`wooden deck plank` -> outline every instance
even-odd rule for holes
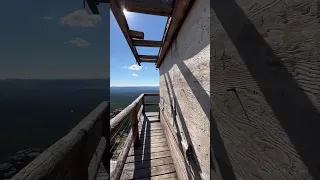
[[[146,157],[142,155],[132,156],[128,156],[127,161],[126,159],[126,163],[139,161],[146,160],[161,158],[167,157],[171,157],[171,154],[169,150],[167,151],[165,151],[156,153],[152,153],[150,154]]]
[[[176,173],[170,173],[168,174],[161,175],[157,176],[154,176],[150,178],[146,178],[136,179],[139,180],[164,180],[162,179],[169,180],[178,180]]]
[[[120,179],[125,180],[130,179],[157,180],[164,179],[168,180],[173,179],[177,179],[176,171],[173,162],[166,138],[160,122],[159,123],[158,112],[146,112],[146,115],[141,115],[140,119],[139,128],[139,139],[142,145],[136,147],[132,144],[121,175]],[[99,167],[97,179],[101,180],[106,178],[108,175],[106,170]]]
[[[131,179],[145,178],[155,176],[171,173],[173,173],[175,172],[175,168],[173,164],[166,164],[168,165],[157,166],[145,169],[139,169],[132,171],[127,170],[123,171],[121,178],[122,179],[126,180]]]
[[[164,151],[168,151],[169,150],[168,146],[163,146],[165,147],[161,146],[163,147],[159,146],[161,147],[150,148],[136,149],[132,149],[130,150],[128,155],[136,155],[147,154],[160,152]]]
[[[107,171],[104,166],[102,162],[101,161],[99,168],[98,167],[98,171],[97,175],[96,180],[104,180],[109,179],[109,176]]]
[[[165,138],[164,132],[155,132],[151,133],[143,134],[140,135],[140,139],[146,137],[146,138],[150,137],[161,138]]]
[[[142,149],[146,147],[152,148],[161,147],[168,146],[168,145],[165,139],[157,139],[157,142],[145,142],[143,145],[145,146],[140,145],[142,146],[135,147],[136,150]],[[133,144],[132,146],[134,146]]]
[[[159,120],[158,112],[148,112],[140,117],[139,130],[140,139],[141,145],[137,147],[132,146],[129,152],[124,169],[121,176],[121,179],[141,179],[141,178],[150,180],[151,179],[177,179],[176,172],[174,167],[173,160],[171,156],[162,126]]]
[[[144,127],[146,126],[141,126],[139,127],[139,131],[140,133],[142,129],[142,131],[146,130],[150,131],[151,130],[162,130],[162,127],[158,126],[153,126],[149,127],[151,126]]]
[[[172,157],[163,157],[165,158],[161,158],[144,161],[140,161],[135,163],[126,163],[125,165],[125,169],[129,171],[132,171],[136,169],[143,169],[158,166],[170,164],[174,163],[173,162]]]

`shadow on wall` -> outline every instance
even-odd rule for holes
[[[168,74],[164,74],[164,79],[166,84],[167,90],[169,94],[168,95],[170,103],[172,115],[173,117],[173,125],[176,127],[178,140],[178,145],[180,150],[183,151],[182,141],[181,132],[182,132],[183,132],[187,141],[188,145],[192,145],[192,143],[188,129],[186,125],[185,120],[181,111],[180,105],[178,103],[176,99],[176,95],[174,90],[173,87],[172,82]],[[189,169],[186,169],[187,172],[189,172],[188,177],[190,179],[191,179],[190,174],[194,174],[195,179],[200,179],[201,166],[200,168],[199,163],[196,157],[192,157],[191,163],[192,169],[199,170],[200,172],[196,171],[190,173]],[[176,112],[177,110],[178,115],[180,119],[180,122],[182,126],[182,131],[180,129],[176,118]],[[191,150],[191,154],[195,155],[196,154],[193,148]],[[188,164],[188,162],[185,158],[183,163]],[[172,91],[172,96],[170,95],[170,91],[169,89],[173,90]],[[176,108],[175,112],[174,108]],[[172,97],[173,99],[170,98]]]
[[[181,60],[181,63],[176,64],[179,68],[181,72],[199,103],[206,115],[209,120],[210,118],[210,135],[212,143],[215,145],[210,147],[211,151],[210,156],[211,156],[210,161],[210,165],[214,172],[216,172],[216,166],[214,162],[214,152],[219,155],[216,159],[221,173],[221,176],[225,179],[232,180],[236,180],[235,176],[233,172],[231,164],[227,154],[227,152],[222,139],[218,130],[218,128],[210,109],[209,113],[207,107],[210,106],[210,101],[207,101],[211,98],[207,94],[205,90],[190,70]],[[185,134],[188,144],[192,144],[188,129],[185,123],[185,120],[181,111],[179,104],[176,102],[177,111],[180,119],[183,126],[183,131]],[[169,92],[169,88],[172,90],[173,94],[172,96],[174,101],[176,101],[176,97],[174,93],[173,86],[170,79],[170,84],[168,84],[169,74],[164,74],[165,81]],[[171,107],[175,106],[170,98],[170,103]],[[196,161],[197,166],[200,171],[199,162]],[[175,117],[174,119],[174,124],[177,124]],[[193,151],[194,155],[196,153]],[[174,113],[173,107],[172,110]]]
[[[206,91],[191,71],[183,61],[189,59],[194,56],[198,55],[201,51],[209,45],[209,40],[203,40],[205,43],[198,41],[198,44],[192,47],[192,51],[185,51],[181,54],[178,54],[183,51],[184,46],[178,46],[176,41],[173,42],[172,47],[173,51],[178,53],[176,54],[172,53],[172,50],[169,50],[167,56],[171,56],[174,60],[176,66],[177,66],[192,92],[202,109],[209,121],[210,118],[210,98]],[[202,170],[195,151],[193,143],[191,139],[190,133],[186,124],[186,120],[183,115],[181,108],[177,100],[177,93],[173,87],[172,79],[171,79],[169,74],[167,73],[172,66],[168,67],[165,67],[165,61],[161,68],[160,72],[160,76],[163,76],[168,93],[169,101],[171,108],[171,112],[173,115],[173,124],[177,130],[178,142],[179,149],[183,152],[182,143],[182,138],[179,133],[183,132],[188,145],[191,145],[191,153],[192,155],[190,159],[184,159],[186,164],[191,163],[192,168],[193,172],[190,172],[187,168],[187,171],[195,176],[196,179],[200,179]],[[182,130],[178,125],[176,115],[179,117]],[[203,11],[209,11],[207,7]]]
[[[254,79],[281,125],[293,144],[301,158],[307,167],[311,176],[316,179],[319,178],[320,158],[320,145],[312,139],[320,136],[320,116],[319,112],[291,75],[260,34],[242,10],[234,0],[213,0],[211,3],[211,8],[214,12],[236,48],[241,58]],[[217,148],[221,144],[214,140],[215,145],[213,148],[219,158],[226,156],[225,150],[218,154]],[[224,163],[217,161],[222,174],[224,170],[228,169],[228,173],[232,173],[230,168],[223,168]],[[211,133],[214,129],[218,134],[218,130],[211,128]],[[229,179],[225,174],[224,178]],[[224,11],[228,8],[228,12]],[[214,63],[212,59],[211,64]]]

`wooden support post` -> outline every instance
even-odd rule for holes
[[[141,100],[141,105],[143,106],[142,113],[145,114],[145,105],[144,107],[145,103],[145,96],[143,96]],[[139,117],[138,116],[138,118],[139,118]]]
[[[138,115],[137,103],[135,101],[134,106],[132,110],[132,118],[131,116],[132,124],[133,140],[134,145],[136,146],[140,145],[139,137],[138,126],[138,121],[139,123],[138,118],[139,118]]]
[[[68,173],[68,179],[73,180],[87,180],[89,179],[88,168],[90,161],[88,155],[87,147],[88,135],[85,131],[85,137],[81,143],[79,148],[75,148],[74,151],[76,151],[76,154],[73,161],[72,161],[70,169]]]
[[[159,108],[158,120],[159,119],[161,122],[160,116],[160,112],[161,114],[160,109],[160,102],[158,106]]]
[[[101,128],[102,136],[105,137],[106,141],[106,145],[105,149],[103,153],[102,160],[102,162],[106,169],[109,168],[110,168],[110,163],[111,155],[109,149],[110,151],[110,135],[109,137],[110,129],[110,102],[108,102],[108,106],[107,109],[102,116],[101,123]]]

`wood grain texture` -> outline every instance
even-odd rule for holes
[[[105,168],[103,163],[101,162],[99,167],[98,172],[96,179],[97,180],[106,180],[110,179],[109,175],[108,174],[109,171],[105,170],[107,169]]]
[[[139,119],[140,115],[138,118],[138,110],[137,103],[134,103],[134,106],[131,113],[131,125],[133,138],[133,142],[135,145],[139,145],[140,141],[139,143],[139,126],[138,128]],[[143,110],[141,110],[139,114],[139,116],[142,111]]]
[[[140,126],[139,130],[140,134],[139,140],[140,142],[140,146],[136,146],[132,145],[127,157],[125,165],[120,179],[137,179],[141,178],[158,179],[161,177],[165,178],[164,174],[172,174],[167,177],[170,178],[176,178],[175,172],[176,172],[168,145],[164,135],[162,135],[162,138],[158,138],[155,136],[149,135],[154,131],[149,129],[151,126],[156,127],[162,126],[156,117],[159,117],[154,115],[158,113],[150,112],[146,112],[145,114],[141,114],[140,119]],[[163,132],[162,128],[155,131],[162,132]]]
[[[156,67],[159,68],[166,55],[166,54],[171,47],[172,43],[175,39],[190,9],[193,4],[194,0],[178,0],[177,2],[176,0],[170,21],[166,21],[171,24],[167,24],[168,27],[165,32],[162,40],[164,44],[163,45],[163,46],[159,52],[158,57],[159,55],[159,59],[157,63]]]
[[[109,106],[108,102],[103,102],[94,110],[78,124],[65,136],[58,141],[47,149],[40,155],[15,175],[12,179],[15,180],[28,180],[26,179],[35,180],[39,180],[48,179],[56,177],[57,173],[64,168],[70,171],[70,175],[73,175],[74,178],[78,178],[74,172],[81,170],[84,173],[79,173],[82,177],[80,178],[88,178],[88,166],[90,161],[88,157],[86,143],[87,145],[87,134],[96,123],[101,120],[101,118],[106,112]],[[73,163],[78,162],[75,164]]]
[[[191,179],[210,179],[210,137],[210,101],[210,40],[210,13],[209,8],[210,4],[209,0],[203,1],[195,1],[182,25],[180,30],[167,53],[160,67],[160,107],[163,107],[163,116],[167,117],[169,127],[173,127],[173,133],[175,133],[177,138],[177,144],[175,148],[183,153],[188,149],[190,156],[187,160],[187,165],[190,170],[191,177],[185,177]],[[184,159],[182,154],[180,159]],[[180,174],[177,169],[178,176]]]
[[[146,40],[131,40],[133,41],[133,45],[136,46],[152,47],[161,47],[163,45],[162,41]]]
[[[144,39],[144,33],[139,31],[129,30],[129,34],[131,38],[142,39]]]
[[[230,161],[231,167],[229,173],[234,175],[236,179],[290,179],[294,180],[319,179],[319,162],[320,158],[317,152],[320,150],[318,143],[312,140],[315,137],[319,137],[318,129],[320,116],[319,95],[320,89],[319,30],[319,2],[314,0],[299,1],[261,0],[224,0],[211,4],[212,11],[211,42],[211,57],[213,57],[211,68],[212,99],[211,106],[213,115],[224,146],[227,152],[228,158],[223,157],[223,153],[216,154],[217,158]],[[227,7],[233,14],[227,17],[222,9]],[[237,21],[231,20],[237,17]],[[222,166],[222,162],[216,164]]]
[[[93,156],[90,162],[90,164],[88,168],[89,180],[93,180],[96,179],[100,164],[102,160],[103,154],[105,152],[106,144],[107,144],[106,139],[105,137],[102,137],[97,147],[96,151]]]
[[[188,167],[184,156],[179,147],[175,137],[174,136],[174,132],[171,131],[168,124],[164,118],[166,117],[163,115],[161,115],[161,120],[163,124],[163,127],[170,150],[170,151],[172,154],[173,160],[176,170],[177,176],[179,179],[183,179],[187,180],[189,179],[193,179],[188,170]]]
[[[121,174],[127,158],[131,145],[133,142],[133,137],[132,130],[131,130],[123,146],[123,148],[117,160],[115,168],[113,172],[111,172],[111,180],[116,180],[120,179]]]

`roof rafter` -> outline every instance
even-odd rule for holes
[[[120,28],[123,33],[126,40],[139,66],[141,66],[141,62],[152,62],[156,61],[156,67],[159,68],[165,57],[171,45],[176,38],[179,31],[185,19],[195,0],[85,0],[89,6],[91,11],[95,14],[99,14],[97,6],[100,3],[109,3],[114,16]],[[126,19],[123,10],[125,9],[128,11],[140,13],[157,15],[162,16],[169,16],[167,23],[165,31],[162,40],[163,41],[144,40],[144,33],[139,31],[130,30]],[[160,47],[158,55],[151,58],[144,58],[148,55],[139,55],[135,46],[156,47]]]
[[[171,18],[168,19],[167,29],[165,31],[163,38],[163,47],[160,49],[158,54],[159,58],[156,65],[156,68],[159,68],[167,52],[171,46],[172,42],[175,40],[178,33],[185,19],[195,0],[176,0],[172,14]]]
[[[129,27],[122,9],[120,5],[118,0],[110,0],[110,6],[114,16],[116,20],[117,21],[120,28],[125,37],[130,48],[139,66],[141,66],[141,64],[140,60],[138,56],[138,53],[135,46],[134,46],[132,41],[133,41],[131,37],[130,38],[129,30],[130,32]]]

